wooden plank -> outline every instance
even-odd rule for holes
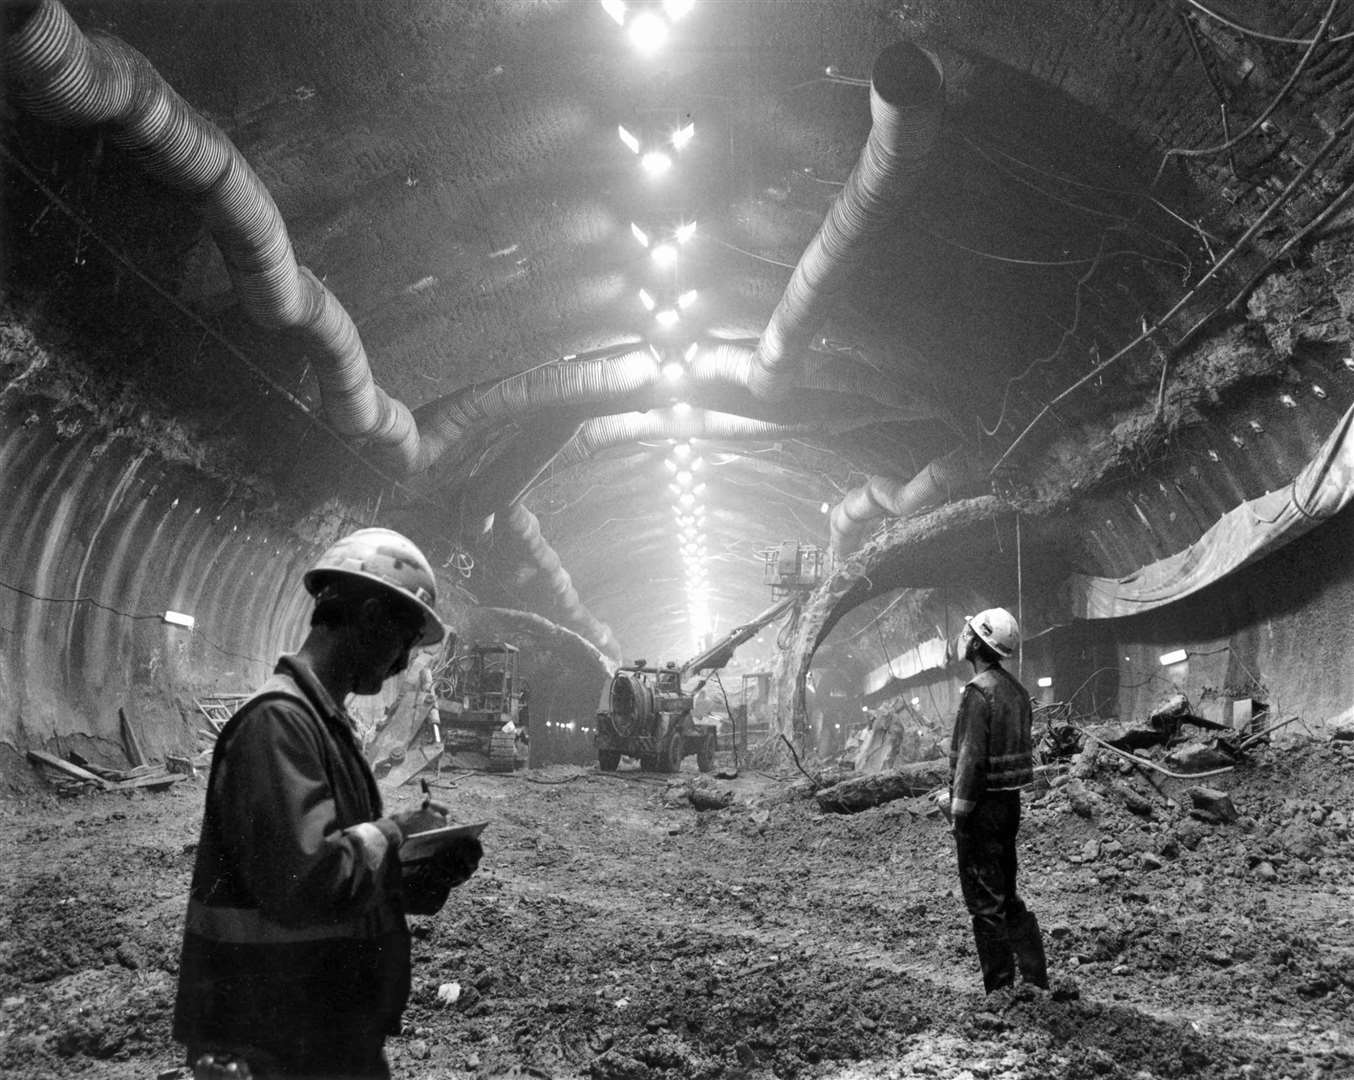
[[[182,774],[163,771],[158,773],[137,777],[133,779],[111,785],[109,791],[123,791],[141,788],[150,788],[167,787],[187,778]]]
[[[391,786],[402,786],[442,756],[444,748],[441,742],[411,749],[406,756],[405,761],[391,770],[384,779],[385,783]]]
[[[46,765],[73,778],[93,783],[106,791],[109,787],[109,782],[89,771],[44,751],[29,749],[27,753],[28,759]]]
[[[135,727],[126,714],[124,708],[119,707],[118,712],[122,742],[129,761],[132,766],[141,766],[147,764],[148,758]]]

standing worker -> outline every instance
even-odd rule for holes
[[[950,749],[951,784],[949,805],[963,897],[971,919],[986,993],[1013,985],[1017,963],[1023,982],[1048,989],[1047,966],[1038,922],[1016,892],[1016,840],[1021,814],[1021,789],[1033,781],[1031,698],[1025,689],[1001,664],[1018,647],[1019,631],[1015,618],[1003,608],[992,608],[966,620],[958,642],[960,655],[972,664],[974,675],[963,690]]]
[[[309,631],[297,654],[281,657],[270,680],[230,719],[216,742],[188,907],[173,1030],[198,1078],[357,1078],[381,1080],[390,1076],[384,1052],[385,1035],[397,1032],[410,985],[410,940],[405,911],[431,912],[479,866],[480,844],[469,837],[447,847],[434,861],[403,872],[397,853],[406,835],[446,825],[445,809],[425,799],[420,808],[383,817],[380,794],[342,703],[349,694],[372,695],[407,666],[412,649],[440,641],[446,632],[435,611],[435,575],[417,546],[396,532],[372,528],[353,533],[328,549],[303,579],[315,602]]]

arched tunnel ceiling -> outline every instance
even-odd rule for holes
[[[380,507],[437,553],[480,601],[551,610],[551,600],[503,527],[505,502],[521,494],[585,607],[633,654],[686,655],[691,645],[664,437],[585,443],[592,419],[638,412],[657,421],[676,403],[779,426],[742,437],[698,439],[711,607],[725,629],[767,606],[760,553],[786,538],[826,544],[828,507],[873,474],[905,478],[956,448],[1000,468],[978,486],[1047,503],[1079,493],[1065,466],[1127,415],[1160,399],[1164,353],[1182,333],[1173,325],[1050,411],[1047,405],[1181,302],[1320,151],[1323,166],[1276,209],[1262,243],[1245,250],[1183,309],[1185,319],[1223,302],[1348,183],[1354,13],[1347,4],[1210,0],[883,3],[842,0],[696,2],[657,55],[642,57],[594,0],[199,2],[66,5],[82,32],[105,31],[143,54],[173,89],[235,144],[277,203],[296,254],[352,316],[378,386],[426,419],[449,400],[584,358],[642,353],[651,344],[666,361],[723,340],[755,345],[872,130],[868,76],[882,50],[905,39],[932,51],[945,73],[943,121],[914,189],[814,332],[811,367],[871,389],[799,389],[771,399],[719,380],[697,386],[651,378],[644,390],[540,407],[529,397],[468,429],[456,452],[399,483],[327,432],[310,349],[293,335],[250,321],[194,201],[154,181],[98,127],[61,128],[31,114],[20,87],[8,83],[3,126],[7,313],[74,345],[96,373],[192,430],[209,455],[299,511],[331,498]],[[647,140],[693,122],[695,134],[669,175],[652,180],[618,136],[618,125]],[[694,221],[675,270],[656,271],[630,225],[655,238]],[[643,287],[662,303],[695,289],[676,329],[661,332],[638,297]],[[6,8],[7,31],[22,27],[34,4]],[[1223,153],[1168,154],[1231,142]]]

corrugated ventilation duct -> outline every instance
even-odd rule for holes
[[[932,462],[909,480],[874,475],[864,484],[850,491],[830,512],[830,550],[837,559],[848,555],[858,547],[867,528],[884,517],[912,515],[941,504],[966,491],[973,483],[976,473],[967,456],[961,451],[955,451]]]
[[[408,407],[375,385],[357,329],[334,295],[296,260],[286,227],[272,197],[242,155],[218,127],[201,117],[166,83],[147,59],[119,39],[100,33],[83,34],[57,0],[43,0],[29,11],[4,44],[6,66],[21,87],[21,97],[35,115],[62,126],[108,125],[111,140],[140,163],[149,175],[199,202],[245,310],[260,325],[293,330],[322,351],[324,361],[316,368],[324,408],[329,420],[342,435],[368,440],[391,464],[407,473],[418,459],[418,431]]]
[[[902,41],[886,48],[877,59],[871,75],[870,103],[873,126],[861,156],[819,230],[802,255],[788,285],[759,342],[748,384],[754,395],[768,400],[783,397],[796,382],[803,352],[866,252],[868,242],[886,230],[901,208],[926,163],[940,127],[943,98],[943,72],[935,55]]]
[[[546,576],[546,582],[566,620],[579,628],[584,637],[596,644],[605,654],[617,662],[621,660],[620,648],[610,627],[597,619],[584,605],[573,585],[569,574],[563,567],[558,555],[542,535],[538,518],[523,504],[519,502],[512,505],[503,517],[503,525],[523,542],[532,560]]]

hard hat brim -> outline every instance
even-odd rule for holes
[[[423,617],[423,627],[415,646],[435,645],[446,637],[446,627],[433,607],[408,591],[392,586],[390,582],[377,575],[354,569],[326,569],[309,570],[303,577],[303,584],[311,595],[317,594],[323,580],[332,577],[345,577],[364,580],[379,586],[381,590],[417,607]]]

